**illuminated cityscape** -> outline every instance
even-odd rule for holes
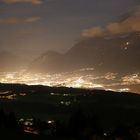
[[[9,140],[9,139],[20,140],[113,140],[140,140],[140,47],[140,0],[0,0],[0,139]]]
[[[79,88],[96,89],[102,89],[116,91],[122,92],[123,91],[131,91],[131,89],[129,87],[136,84],[140,84],[140,75],[139,73],[128,75],[127,75],[120,77],[119,78],[117,73],[107,73],[103,75],[97,75],[93,74],[94,70],[92,74],[79,73],[80,71],[85,72],[89,70],[93,70],[94,69],[90,68],[85,68],[87,69],[80,69],[80,70],[69,73],[68,72],[64,73],[56,74],[49,74],[37,73],[35,74],[27,72],[25,70],[18,72],[1,72],[0,75],[0,79],[1,83],[15,83],[31,85],[42,85],[54,87],[62,87],[60,86],[67,87]]]

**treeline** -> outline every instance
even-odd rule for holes
[[[110,91],[95,89],[88,89],[80,88],[64,87],[52,87],[40,85],[33,85],[17,84],[8,84],[8,83],[6,84],[0,83],[0,90],[3,91],[13,91],[13,92],[18,94],[19,93],[23,92],[28,93],[37,93],[42,94],[53,93],[68,94],[66,93],[71,94],[75,94],[73,95],[78,94],[76,95],[81,94],[79,95],[88,94],[86,95],[91,94],[95,94],[93,93],[100,94],[111,94],[116,93],[118,92]],[[133,94],[135,93],[122,92],[124,95],[124,93],[127,94]],[[136,93],[135,95],[137,95]]]
[[[53,122],[48,122],[39,120],[41,119],[33,118],[32,125],[25,125],[25,124],[18,121],[19,120],[16,116],[14,112],[9,113],[5,113],[3,109],[0,109],[0,137],[2,136],[7,137],[8,135],[14,138],[18,136],[22,136],[21,140],[22,139],[30,137],[25,135],[29,132],[31,132],[32,133],[30,138],[40,139],[44,139],[48,138],[48,140],[55,139],[60,140],[58,139],[78,140],[140,140],[140,125],[139,123],[131,124],[120,124],[109,130],[105,130],[103,126],[98,119],[98,117],[94,115],[93,116],[89,116],[85,114],[80,110],[79,110],[73,114],[71,116],[68,122],[66,122],[62,120],[56,120]],[[24,130],[28,130],[27,132]],[[36,132],[38,133],[33,133]]]
[[[11,113],[6,114],[3,109],[0,109],[0,128],[1,128],[16,129],[14,130],[20,129],[18,127],[18,123],[16,119],[15,113],[13,112],[9,112]]]
[[[74,139],[79,140],[140,140],[140,123],[128,124],[118,124],[118,126],[113,126],[115,127],[108,130],[105,129],[103,125],[98,118],[98,116],[94,115],[93,116],[89,116],[85,114],[80,110],[79,110],[73,114],[70,118],[68,122],[68,123],[57,121],[55,125],[56,129],[56,131],[55,135],[59,136],[57,137],[62,137]]]

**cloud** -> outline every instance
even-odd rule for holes
[[[88,29],[86,29],[82,31],[82,36],[85,37],[99,37],[109,35],[121,34],[125,33],[138,32],[140,31],[140,6],[138,7],[124,19],[119,22],[114,22],[109,24],[104,27],[98,26],[99,27],[95,27]]]
[[[7,4],[20,3],[30,3],[34,5],[42,4],[43,2],[43,0],[3,0],[1,1]]]
[[[30,23],[38,21],[42,18],[38,17],[34,17],[22,18],[12,17],[8,17],[10,18],[6,18],[0,19],[0,24],[19,24]]]

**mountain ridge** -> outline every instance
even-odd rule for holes
[[[117,35],[111,37],[109,36],[104,37],[88,38],[83,40],[79,42],[70,49],[64,54],[61,54],[56,52],[50,51],[39,57],[34,61],[30,67],[33,71],[47,72],[54,73],[65,72],[78,69],[84,68],[91,67],[95,68],[95,70],[104,71],[109,72],[107,71],[118,72],[124,71],[127,72],[139,72],[140,67],[138,61],[140,57],[140,35],[139,31],[134,33]],[[36,61],[42,62],[43,59],[43,63],[38,65]],[[45,60],[44,58],[45,55]]]

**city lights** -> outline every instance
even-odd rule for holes
[[[81,74],[80,71],[85,71],[90,68],[85,68],[87,69],[82,69],[76,72],[56,74],[52,74],[34,73],[36,74],[26,72],[25,70],[18,72],[1,72],[0,75],[0,79],[1,83],[14,83],[32,85],[41,85],[55,87],[53,86],[59,87],[63,86],[64,87],[82,88],[95,89],[102,89],[116,91],[125,92],[130,91],[129,87],[127,87],[127,86],[135,84],[140,84],[140,74],[138,73],[133,73],[130,75],[125,75],[121,77],[118,78],[118,73],[113,73],[109,72],[104,74],[104,75],[88,74]],[[114,88],[117,86],[126,86],[124,87]],[[25,96],[25,93],[21,93],[21,96]]]

